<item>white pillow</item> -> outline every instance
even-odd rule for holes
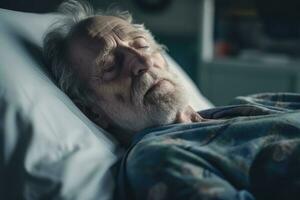
[[[0,9],[0,130],[3,136],[5,169],[11,172],[11,179],[6,199],[40,199],[53,195],[59,199],[112,199],[114,183],[110,169],[115,163],[118,158],[116,143],[106,132],[87,119],[65,94],[56,87],[43,64],[41,49],[43,36],[45,31],[57,16],[49,14],[37,14],[12,11]],[[211,107],[210,103],[204,98],[188,76],[183,71],[170,57],[165,55],[171,67],[177,72],[189,91],[190,102],[195,109],[199,110]],[[14,189],[19,187],[20,191]],[[18,198],[8,198],[13,196]]]
[[[43,64],[41,51],[42,37],[46,29],[53,20],[53,16],[47,15],[24,13],[0,9],[0,131],[3,137],[5,170],[6,175],[10,180],[6,187],[6,199],[39,199],[51,197],[59,199],[112,199],[114,187],[114,181],[110,169],[115,163],[118,157],[116,153],[116,145],[110,137],[83,115],[77,107],[72,103],[68,97],[55,86],[49,77]]]

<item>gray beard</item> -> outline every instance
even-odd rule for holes
[[[130,97],[131,100],[125,104],[112,104],[110,103],[102,104],[102,107],[107,116],[109,116],[113,125],[120,130],[124,130],[124,134],[135,133],[146,128],[173,123],[176,119],[177,113],[182,110],[187,106],[187,102],[185,90],[181,84],[177,81],[176,77],[173,73],[169,72],[164,73],[164,71],[156,70],[153,72],[147,72],[141,77],[132,81],[132,87]],[[152,85],[154,81],[162,78],[170,81],[174,87],[174,91],[166,92],[161,92],[157,91],[149,95],[145,98],[146,93]]]
[[[173,123],[175,121],[177,113],[185,107],[187,103],[187,99],[185,94],[185,90],[181,84],[178,81],[175,74],[169,72],[167,73],[160,73],[159,75],[152,73],[147,74],[138,81],[134,87],[133,91],[132,98],[136,104],[138,110],[143,110],[144,119],[141,115],[138,119],[145,120],[148,127],[167,124]],[[168,80],[175,86],[175,91],[165,94],[153,94],[145,98],[145,94],[151,84],[156,78],[163,78]]]

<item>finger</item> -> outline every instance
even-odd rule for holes
[[[201,117],[198,113],[194,113],[193,115],[192,113],[191,120],[193,122],[200,122],[205,121],[205,119]]]

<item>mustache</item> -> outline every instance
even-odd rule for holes
[[[132,81],[131,92],[131,96],[132,102],[133,104],[137,104],[141,103],[142,98],[146,92],[151,86],[158,77],[158,75],[152,72],[147,72],[142,75],[134,78]]]

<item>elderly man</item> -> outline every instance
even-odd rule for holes
[[[300,113],[294,110],[299,109],[300,96],[296,94],[263,94],[238,99],[237,104],[208,110],[197,113],[187,103],[185,91],[169,68],[161,53],[164,48],[155,42],[152,36],[143,26],[132,23],[130,16],[126,13],[113,14],[93,13],[91,8],[75,1],[68,1],[59,8],[67,16],[53,27],[46,36],[44,46],[45,55],[60,86],[88,116],[98,124],[112,133],[123,142],[131,145],[120,164],[116,199],[226,199],[230,200],[235,199],[243,200],[250,199],[299,199],[300,191],[299,157],[300,151]]]
[[[52,68],[63,89],[79,104],[85,113],[92,117],[98,124],[116,134],[121,138],[127,137],[145,128],[177,122],[193,122],[202,120],[199,114],[192,109],[186,102],[186,96],[181,83],[177,81],[176,76],[170,71],[166,62],[161,54],[163,50],[162,46],[156,43],[150,33],[142,25],[132,24],[130,15],[126,13],[115,13],[116,16],[110,15],[99,15],[91,16],[91,13],[85,13],[85,19],[74,19],[81,16],[73,15],[74,21],[66,21],[48,34],[45,40],[45,55],[52,63]],[[69,1],[61,6],[61,9],[68,9],[72,6],[76,6],[76,2]],[[78,4],[79,12],[86,12],[91,8]]]

